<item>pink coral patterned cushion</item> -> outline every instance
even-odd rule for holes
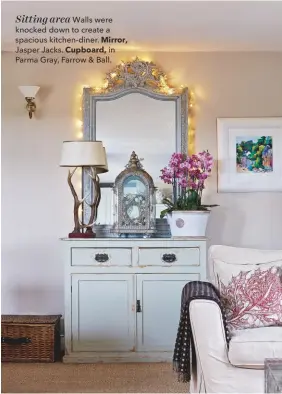
[[[230,281],[226,285],[218,276],[219,282],[218,281],[221,295],[226,311],[227,322],[231,331],[241,329],[274,326],[282,326],[282,292],[281,267],[277,266],[273,266],[267,269],[258,268],[254,270],[241,271],[239,274],[232,276]]]

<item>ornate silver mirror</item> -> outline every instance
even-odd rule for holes
[[[126,167],[116,178],[114,186],[114,197],[115,201],[114,206],[114,221],[113,232],[120,234],[141,234],[148,236],[156,231],[155,202],[155,188],[153,180],[149,174],[144,169],[136,153],[133,151]]]
[[[114,183],[117,176],[123,169],[128,156],[134,149],[138,149],[138,156],[146,159],[146,170],[151,176],[156,188],[163,188],[164,186],[160,179],[160,169],[166,165],[173,152],[180,152],[187,153],[188,149],[188,88],[174,88],[168,83],[166,75],[158,66],[151,62],[146,62],[137,58],[130,62],[120,64],[108,73],[102,87],[96,88],[84,88],[83,95],[83,139],[88,140],[101,140],[106,148],[109,172],[101,176],[101,183]],[[111,189],[102,188],[97,223],[113,225],[113,214],[110,222],[106,222],[109,217],[109,212],[113,212],[113,202],[110,196]],[[82,178],[83,186],[83,196],[86,200],[93,193],[91,183],[86,176]],[[86,203],[83,210],[83,221],[87,223],[90,213]],[[170,190],[163,190],[164,192],[169,194]]]

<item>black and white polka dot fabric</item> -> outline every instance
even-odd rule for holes
[[[229,344],[230,338],[227,327],[224,309],[222,305],[219,292],[211,283],[200,281],[193,281],[186,284],[182,290],[181,307],[181,311],[179,324],[173,358],[173,368],[178,374],[179,381],[186,382],[190,382],[191,376],[191,370],[195,367],[196,359],[189,313],[189,307],[191,300],[200,299],[210,300],[218,304],[221,310],[225,331],[227,344]]]

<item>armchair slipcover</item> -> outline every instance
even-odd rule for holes
[[[226,341],[221,311],[217,304],[208,300],[193,300],[190,304],[190,313],[191,325],[195,346],[197,361],[197,372],[193,374],[190,389],[191,393],[264,393],[264,358],[282,358],[282,327],[266,327],[238,330],[232,336],[228,350]],[[216,279],[213,275],[213,265],[214,259],[220,260],[228,264],[262,264],[281,260],[282,266],[282,250],[271,251],[214,245],[209,248],[208,265],[210,276],[209,280],[216,285]]]

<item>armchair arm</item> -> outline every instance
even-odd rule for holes
[[[220,381],[231,365],[230,364],[228,358],[228,349],[226,339],[224,326],[221,311],[217,303],[210,300],[199,299],[191,301],[189,310],[190,314],[191,327],[194,341],[197,360],[197,369],[201,371],[204,382],[207,392],[213,392],[214,387]]]

